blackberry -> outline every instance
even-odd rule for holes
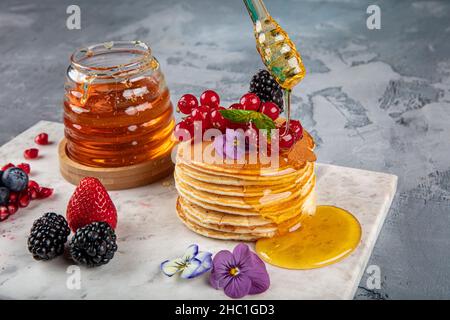
[[[114,254],[117,250],[116,240],[116,236],[113,230],[107,222],[94,222],[93,223],[78,229],[70,242],[70,253],[74,261],[83,265],[90,267],[100,266],[101,265],[106,264],[113,258]]]
[[[267,70],[261,70],[253,76],[250,83],[250,87],[249,91],[256,94],[263,103],[269,101],[277,104],[281,111],[283,111],[283,93],[281,88],[274,78],[270,74]]]
[[[64,217],[53,212],[49,212],[34,222],[28,240],[28,249],[33,255],[34,259],[39,260],[49,260],[61,255],[64,251],[64,245],[70,232],[68,225]]]

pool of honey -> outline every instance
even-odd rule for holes
[[[333,206],[318,206],[315,214],[304,218],[301,223],[301,227],[295,231],[286,234],[264,239],[258,240],[256,244],[256,251],[263,260],[273,265],[290,269],[311,269],[323,267],[340,261],[346,257],[355,250],[359,243],[361,238],[361,227],[357,219],[349,212]]]
[[[174,127],[173,110],[168,89],[153,77],[139,77],[130,80],[105,83],[95,83],[95,81],[88,81],[67,87],[64,104],[64,114],[65,134],[67,141],[67,152],[69,157],[79,163],[95,167],[117,167],[135,164],[160,157],[169,153],[174,145],[171,136]]]

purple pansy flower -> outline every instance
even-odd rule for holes
[[[219,251],[214,257],[212,262],[213,266],[211,271],[210,280],[210,284],[216,289],[223,288],[226,295],[232,298],[241,298],[248,294],[258,294],[267,290],[270,285],[270,280],[264,263],[256,254],[252,252],[246,244],[239,244],[234,248],[233,253],[227,250]]]
[[[245,136],[242,130],[238,130],[226,129],[226,133],[216,137],[214,140],[214,147],[217,153],[223,158],[235,159],[239,159],[245,155],[246,149],[245,140]]]

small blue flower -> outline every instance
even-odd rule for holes
[[[177,273],[181,272],[181,277],[187,279],[193,278],[198,276],[206,272],[211,269],[212,265],[212,254],[208,252],[199,252],[198,245],[194,244],[188,247],[186,251],[182,257],[173,259],[171,260],[167,260],[161,263],[161,269],[164,274],[170,277]]]

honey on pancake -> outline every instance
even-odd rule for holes
[[[295,231],[270,238],[259,239],[256,243],[256,251],[263,260],[273,265],[284,268],[291,269],[311,269],[323,267],[340,261],[353,252],[359,243],[361,238],[361,227],[357,219],[349,212],[333,206],[318,206],[315,214],[304,218],[301,223],[301,227]]]

